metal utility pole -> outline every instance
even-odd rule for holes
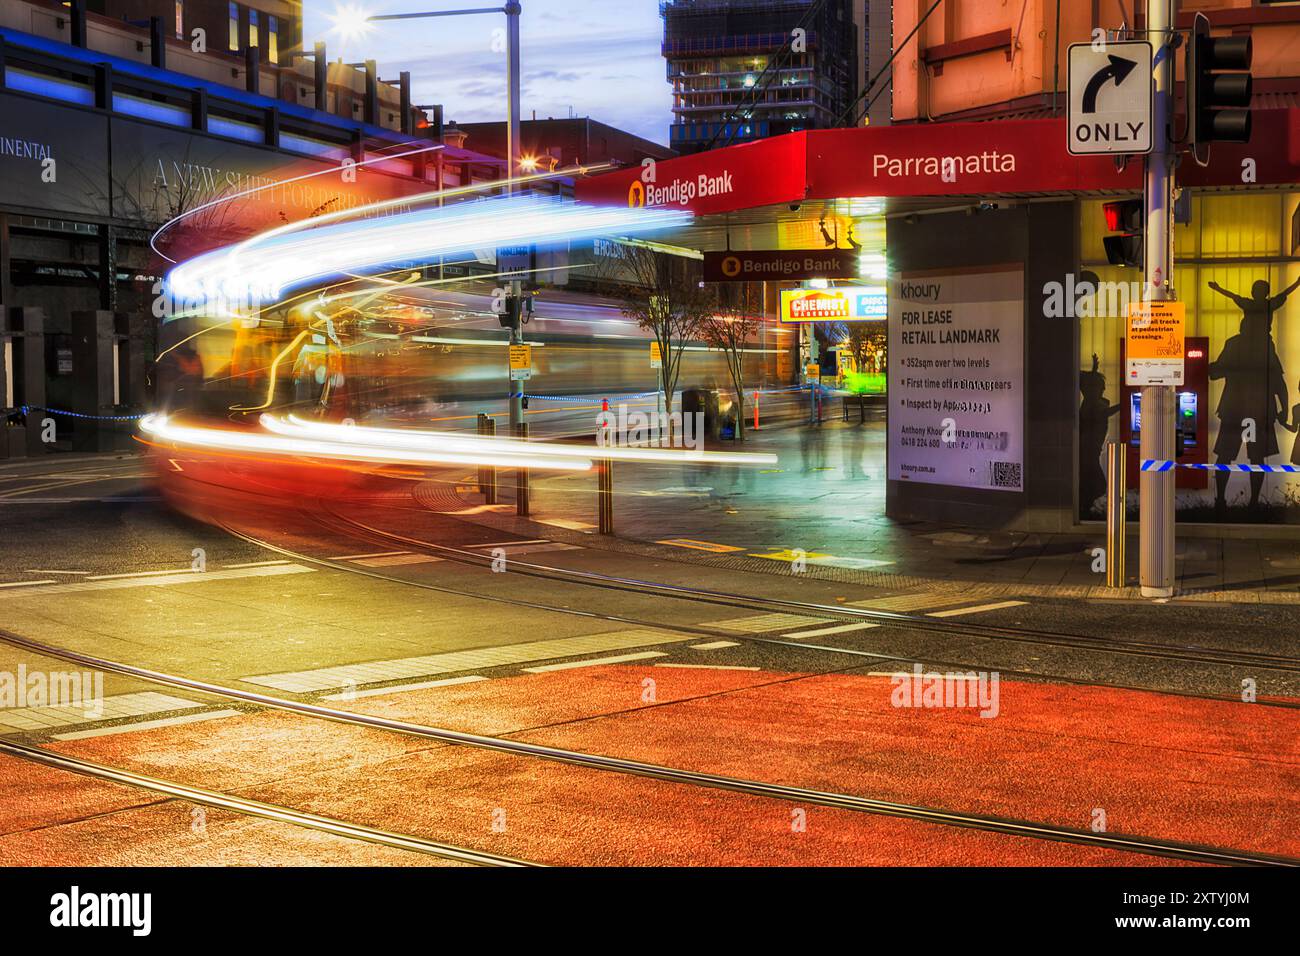
[[[1145,294],[1153,301],[1172,300],[1174,159],[1171,130],[1175,75],[1173,43],[1177,0],[1147,0],[1147,30],[1155,50],[1152,125],[1153,147],[1145,161]],[[1140,584],[1143,597],[1167,598],[1173,595],[1175,540],[1175,471],[1142,471],[1140,478]],[[1171,386],[1144,386],[1141,396],[1140,459],[1167,461],[1175,458],[1175,388]]]
[[[508,0],[504,7],[507,23],[507,74],[508,96],[507,148],[507,195],[514,196],[516,191],[516,179],[521,165],[521,97],[520,26],[521,4],[515,0]],[[510,324],[509,337],[511,345],[523,345],[522,320],[523,307],[522,294],[522,282],[518,279],[511,279],[508,303]],[[523,381],[509,380],[509,419],[511,436],[519,436],[524,419],[523,410]]]
[[[510,197],[515,194],[521,158],[521,98],[520,29],[521,3],[516,0],[508,0],[502,7],[484,7],[453,10],[376,15],[368,17],[368,21],[387,21],[505,13],[506,19],[507,91],[508,99],[506,192]],[[512,278],[507,299],[509,338],[510,345],[522,344],[522,281]],[[511,435],[518,435],[523,421],[523,386],[511,380],[508,393],[510,430]]]

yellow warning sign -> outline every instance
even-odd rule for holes
[[[819,382],[821,377],[821,369],[819,364],[807,364],[805,370],[805,375],[809,381]]]
[[[509,348],[510,376],[512,380],[524,380],[530,378],[532,374],[531,345],[511,345]]]
[[[660,343],[656,340],[650,342],[650,366],[657,369],[662,367],[662,351]]]
[[[1182,385],[1184,381],[1185,347],[1185,303],[1174,301],[1149,301],[1130,304],[1126,327],[1126,383],[1133,386],[1156,385]]]

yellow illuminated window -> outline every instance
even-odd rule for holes
[[[240,47],[239,10],[237,3],[230,2],[229,10],[228,48],[232,51],[238,51]]]

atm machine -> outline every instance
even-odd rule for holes
[[[1208,428],[1209,410],[1209,337],[1188,337],[1185,341],[1185,361],[1184,384],[1177,390],[1177,419],[1176,460],[1181,464],[1206,464],[1209,460]],[[1130,490],[1138,488],[1141,463],[1140,445],[1141,435],[1141,388],[1126,385],[1122,388],[1121,405],[1121,437],[1127,448],[1126,482]],[[1205,490],[1210,487],[1211,473],[1205,470],[1178,468],[1175,472],[1176,489]],[[1126,356],[1121,342],[1121,369],[1126,368]]]

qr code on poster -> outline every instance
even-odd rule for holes
[[[990,462],[991,474],[991,485],[996,488],[1008,488],[1019,489],[1022,485],[1022,464],[1018,462]]]

